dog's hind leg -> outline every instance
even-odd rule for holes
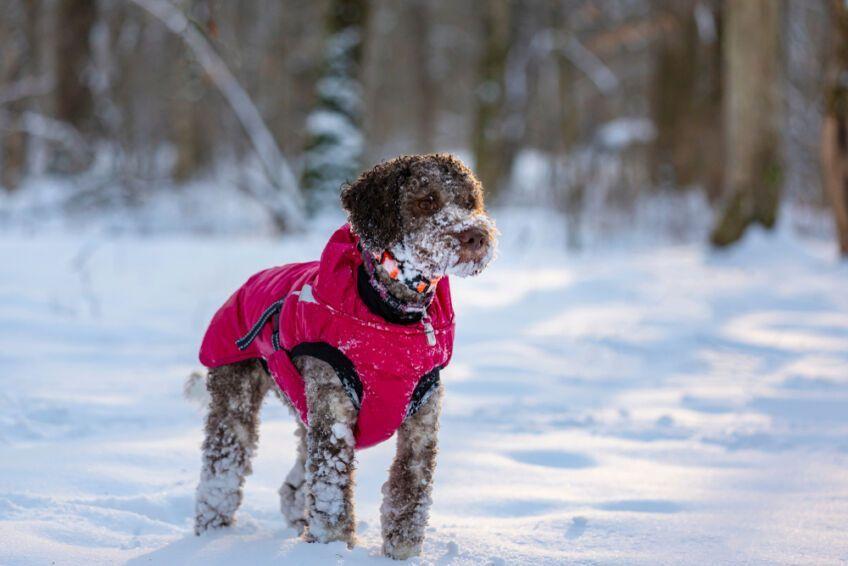
[[[394,559],[403,560],[420,554],[422,547],[431,504],[432,482],[436,464],[438,423],[441,403],[442,390],[439,386],[415,413],[407,418],[398,431],[396,455],[391,467],[389,478],[382,488],[383,498],[381,517],[384,554]]]
[[[281,510],[289,525],[297,530],[299,534],[303,534],[306,524],[306,511],[305,513],[307,487],[305,477],[306,449],[306,429],[299,423],[296,432],[298,443],[296,461],[279,490]]]
[[[210,369],[207,380],[207,388],[210,394],[210,404],[205,426],[205,439],[202,446],[203,462],[200,481],[196,495],[195,533],[200,534],[206,530],[230,525],[242,498],[242,490],[245,477],[251,473],[251,459],[255,451],[258,438],[259,414],[263,398],[269,387],[269,378],[258,361],[252,360]]]
[[[353,506],[354,438],[353,432],[357,417],[357,411],[344,389],[338,376],[331,366],[325,362],[309,356],[295,358],[295,364],[304,377],[309,414],[309,423],[306,436],[306,450],[305,477],[307,489],[306,494],[306,540],[319,542],[344,541],[351,547],[355,541],[355,528]]]

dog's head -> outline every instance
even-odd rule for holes
[[[457,158],[448,154],[424,155],[402,156],[380,164],[365,172],[353,183],[344,187],[341,196],[343,206],[347,212],[350,225],[368,251],[378,253],[388,250],[398,259],[407,262],[420,272],[430,277],[452,274],[463,276],[478,275],[494,257],[497,232],[494,223],[484,208],[482,186],[473,173]]]

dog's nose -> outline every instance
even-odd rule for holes
[[[486,232],[479,228],[470,228],[458,233],[456,236],[463,250],[473,253],[481,251],[488,242],[488,236]]]

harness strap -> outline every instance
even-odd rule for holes
[[[269,305],[259,318],[245,335],[238,339],[237,339],[235,343],[239,350],[244,350],[256,339],[263,327],[273,315],[277,314],[281,309],[285,299],[281,299]]]

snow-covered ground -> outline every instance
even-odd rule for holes
[[[840,563],[848,559],[848,266],[838,264],[827,244],[755,232],[730,253],[713,253],[701,245],[637,244],[566,254],[551,221],[503,220],[501,257],[481,278],[453,282],[459,321],[455,358],[443,377],[446,390],[438,472],[423,564],[621,564]],[[230,237],[68,235],[63,232],[0,235],[0,564],[263,564],[390,563],[379,557],[379,493],[392,453],[392,442],[359,453],[357,500],[360,546],[303,544],[281,521],[276,491],[294,458],[293,421],[272,397],[264,407],[259,454],[235,528],[197,538],[190,533],[194,491],[200,468],[201,411],[181,396],[184,378],[197,367],[196,348],[209,317],[229,292],[253,272],[268,265],[316,257],[333,227],[321,225],[305,236],[279,240]]]

